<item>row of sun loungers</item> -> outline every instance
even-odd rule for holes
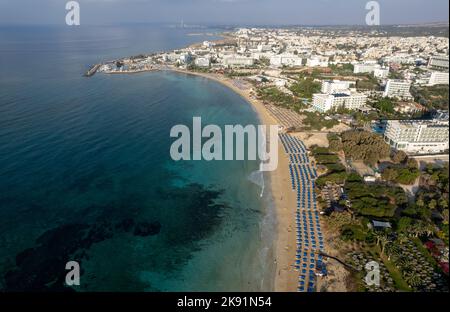
[[[297,195],[297,204],[295,217],[296,225],[296,231],[297,251],[294,266],[299,273],[299,278],[298,291],[303,292],[314,292],[316,289],[316,275],[326,275],[326,269],[323,263],[323,259],[319,252],[324,250],[324,242],[319,219],[319,211],[317,205],[315,189],[315,179],[318,177],[317,172],[309,158],[307,149],[302,141],[295,137],[285,134],[280,134],[280,139],[285,150],[290,160],[289,168],[291,181],[292,189]]]
[[[268,110],[278,121],[280,125],[286,128],[292,128],[290,127],[300,128],[304,125],[303,118],[301,115],[294,111],[278,106],[276,106],[271,104],[267,104],[265,105]]]

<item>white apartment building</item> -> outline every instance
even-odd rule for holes
[[[190,53],[183,53],[179,58],[180,63],[183,64],[188,64],[192,61],[192,57]]]
[[[355,64],[354,67],[354,72],[355,74],[364,73],[373,73],[376,69],[380,69],[381,67],[380,65],[374,62],[366,62],[368,63],[363,63]]]
[[[202,47],[209,49],[213,47],[213,43],[209,41],[204,41],[202,45],[204,46]]]
[[[260,44],[257,46],[257,50],[260,52],[268,52],[272,50],[272,45],[268,44]]]
[[[412,97],[410,93],[411,82],[405,81],[406,80],[389,79],[387,82],[384,93],[383,94],[384,97],[394,98],[405,99],[409,99]]]
[[[429,80],[428,84],[432,86],[435,85],[448,85],[449,83],[449,73],[441,72],[432,72],[431,76]]]
[[[329,57],[323,56],[311,56],[311,57],[307,59],[307,61],[306,66],[311,67],[328,67],[329,61]]]
[[[324,113],[328,111],[342,107],[350,110],[354,110],[362,107],[366,104],[367,100],[367,96],[363,94],[359,93],[354,93],[349,92],[345,93],[325,94],[313,94],[313,108],[320,113]]]
[[[331,80],[323,80],[322,83],[321,89],[321,93],[327,94],[331,94],[339,92],[339,91],[348,90],[353,82],[349,81]]]
[[[445,152],[449,149],[449,124],[448,120],[394,120],[388,121],[385,133],[385,140],[394,150],[401,150],[409,154],[433,154]]]
[[[389,68],[375,68],[373,73],[376,78],[380,79],[384,79],[388,77],[389,73]]]
[[[205,68],[210,66],[210,58],[208,57],[197,57],[194,62],[196,66],[201,67],[205,67]]]
[[[304,60],[300,57],[293,55],[287,54],[283,54],[281,55],[277,55],[270,57],[270,65],[274,67],[280,67],[284,66],[291,67],[298,67],[302,66],[302,61]]]
[[[439,55],[437,56],[432,56],[429,61],[428,67],[447,70],[449,69],[449,57],[445,55]]]
[[[243,56],[231,56],[223,59],[223,61],[224,65],[232,67],[237,67],[242,66],[242,67],[255,65],[254,64],[254,59],[252,58],[247,57]]]

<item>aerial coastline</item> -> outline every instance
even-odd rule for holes
[[[362,285],[361,278],[364,268],[357,263],[366,257],[367,251],[378,253],[385,273],[382,289],[386,291],[411,290],[413,286],[406,286],[407,276],[391,278],[400,274],[384,256],[378,240],[374,245],[371,237],[380,234],[369,224],[378,224],[376,218],[392,216],[379,213],[362,213],[357,221],[338,221],[352,211],[352,204],[346,192],[353,193],[347,180],[362,179],[357,184],[369,189],[374,182],[384,185],[386,178],[374,172],[368,165],[375,163],[380,166],[381,160],[392,161],[402,153],[394,148],[391,154],[387,145],[367,147],[377,149],[372,155],[381,154],[375,161],[362,158],[353,163],[347,160],[342,145],[346,134],[356,137],[362,134],[378,142],[379,138],[370,133],[375,128],[373,120],[371,127],[361,115],[348,116],[353,111],[367,115],[374,112],[383,113],[376,105],[380,101],[397,98],[400,104],[410,107],[420,107],[417,103],[404,103],[413,99],[409,91],[412,82],[400,79],[402,75],[396,65],[397,58],[388,55],[383,58],[384,62],[357,61],[353,55],[334,56],[334,61],[322,54],[311,54],[310,48],[299,47],[285,38],[290,36],[316,45],[325,36],[325,45],[336,42],[333,36],[329,37],[319,30],[306,30],[306,38],[288,30],[276,30],[240,29],[234,33],[226,33],[221,40],[207,41],[174,51],[135,56],[93,66],[87,77],[99,72],[109,74],[123,74],[157,71],[167,71],[211,79],[227,87],[245,99],[253,107],[263,125],[278,125],[284,136],[280,136],[278,169],[270,173],[270,190],[275,206],[277,224],[274,245],[274,291],[341,291],[357,290],[376,291],[377,288]],[[360,224],[367,232],[366,245],[359,242],[346,246],[341,235],[346,227]],[[448,161],[448,142],[446,150],[438,145],[439,151],[413,151],[405,157],[411,165],[416,157],[424,154],[433,155],[431,161]],[[396,48],[397,40],[377,34],[362,34],[372,45],[381,40]],[[443,116],[430,121],[441,126],[445,121],[445,110]],[[439,47],[449,43],[439,37],[433,39]],[[283,37],[281,48],[272,41],[278,36]],[[395,208],[406,205],[400,195],[394,195],[399,196]],[[383,82],[387,82],[384,93],[377,89]],[[405,46],[415,45],[414,39],[408,38]],[[286,52],[285,41],[292,45],[290,52]],[[434,57],[436,63],[442,62],[442,58],[438,55]],[[437,79],[439,72],[433,72],[431,79]],[[328,107],[329,100],[335,101],[334,107]],[[403,55],[395,56],[404,59],[409,63],[408,57]],[[364,224],[366,216],[371,217],[368,225]],[[391,91],[391,84],[401,90]],[[265,36],[266,44],[262,43],[260,37]],[[382,50],[374,52],[384,55],[386,51]],[[256,45],[252,41],[251,36],[256,36]],[[409,188],[403,184],[398,186],[404,189]],[[355,117],[362,118],[356,124]],[[370,59],[374,57],[371,53],[366,58]],[[340,178],[346,170],[345,179]],[[351,197],[355,203],[359,199]],[[305,63],[304,55],[309,56]],[[340,148],[335,147],[338,140]],[[381,166],[380,171],[387,170]]]

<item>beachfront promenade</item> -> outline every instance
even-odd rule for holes
[[[297,138],[286,134],[280,134],[280,139],[282,143],[283,147],[289,158],[289,167],[292,190],[297,196],[295,215],[293,215],[296,221],[296,258],[294,264],[295,269],[299,272],[298,283],[298,291],[303,292],[312,292],[316,291],[316,280],[318,275],[326,275],[326,269],[323,263],[323,256],[318,253],[324,251],[323,235],[321,229],[315,191],[315,180],[317,177],[317,172],[309,158],[307,150],[303,142]]]

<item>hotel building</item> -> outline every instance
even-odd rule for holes
[[[254,64],[254,59],[252,58],[240,56],[235,56],[231,57],[228,57],[223,59],[224,65],[232,67],[238,67],[242,66],[242,67],[255,65]]]
[[[449,124],[448,120],[441,120],[436,119],[432,120],[392,120],[388,121],[385,133],[385,140],[394,150],[401,150],[409,154],[433,154],[445,152],[449,149]]]
[[[433,72],[431,75],[430,79],[428,84],[432,86],[435,85],[448,85],[449,83],[449,73],[441,72]]]
[[[331,94],[335,93],[339,91],[348,90],[353,82],[349,81],[331,80],[324,80],[326,81],[322,81],[321,92],[327,94]]]
[[[438,55],[436,56],[432,56],[429,61],[428,67],[433,68],[447,70],[449,69],[449,57],[445,55]]]
[[[411,83],[407,81],[403,80],[399,80],[389,79],[386,85],[385,90],[383,94],[384,97],[394,98],[405,99],[409,99],[412,97],[410,93],[410,91]]]
[[[351,110],[359,109],[365,105],[367,100],[367,96],[363,94],[359,93],[354,93],[349,92],[345,93],[323,94],[313,94],[313,108],[317,111],[323,113],[335,109],[342,107]]]

